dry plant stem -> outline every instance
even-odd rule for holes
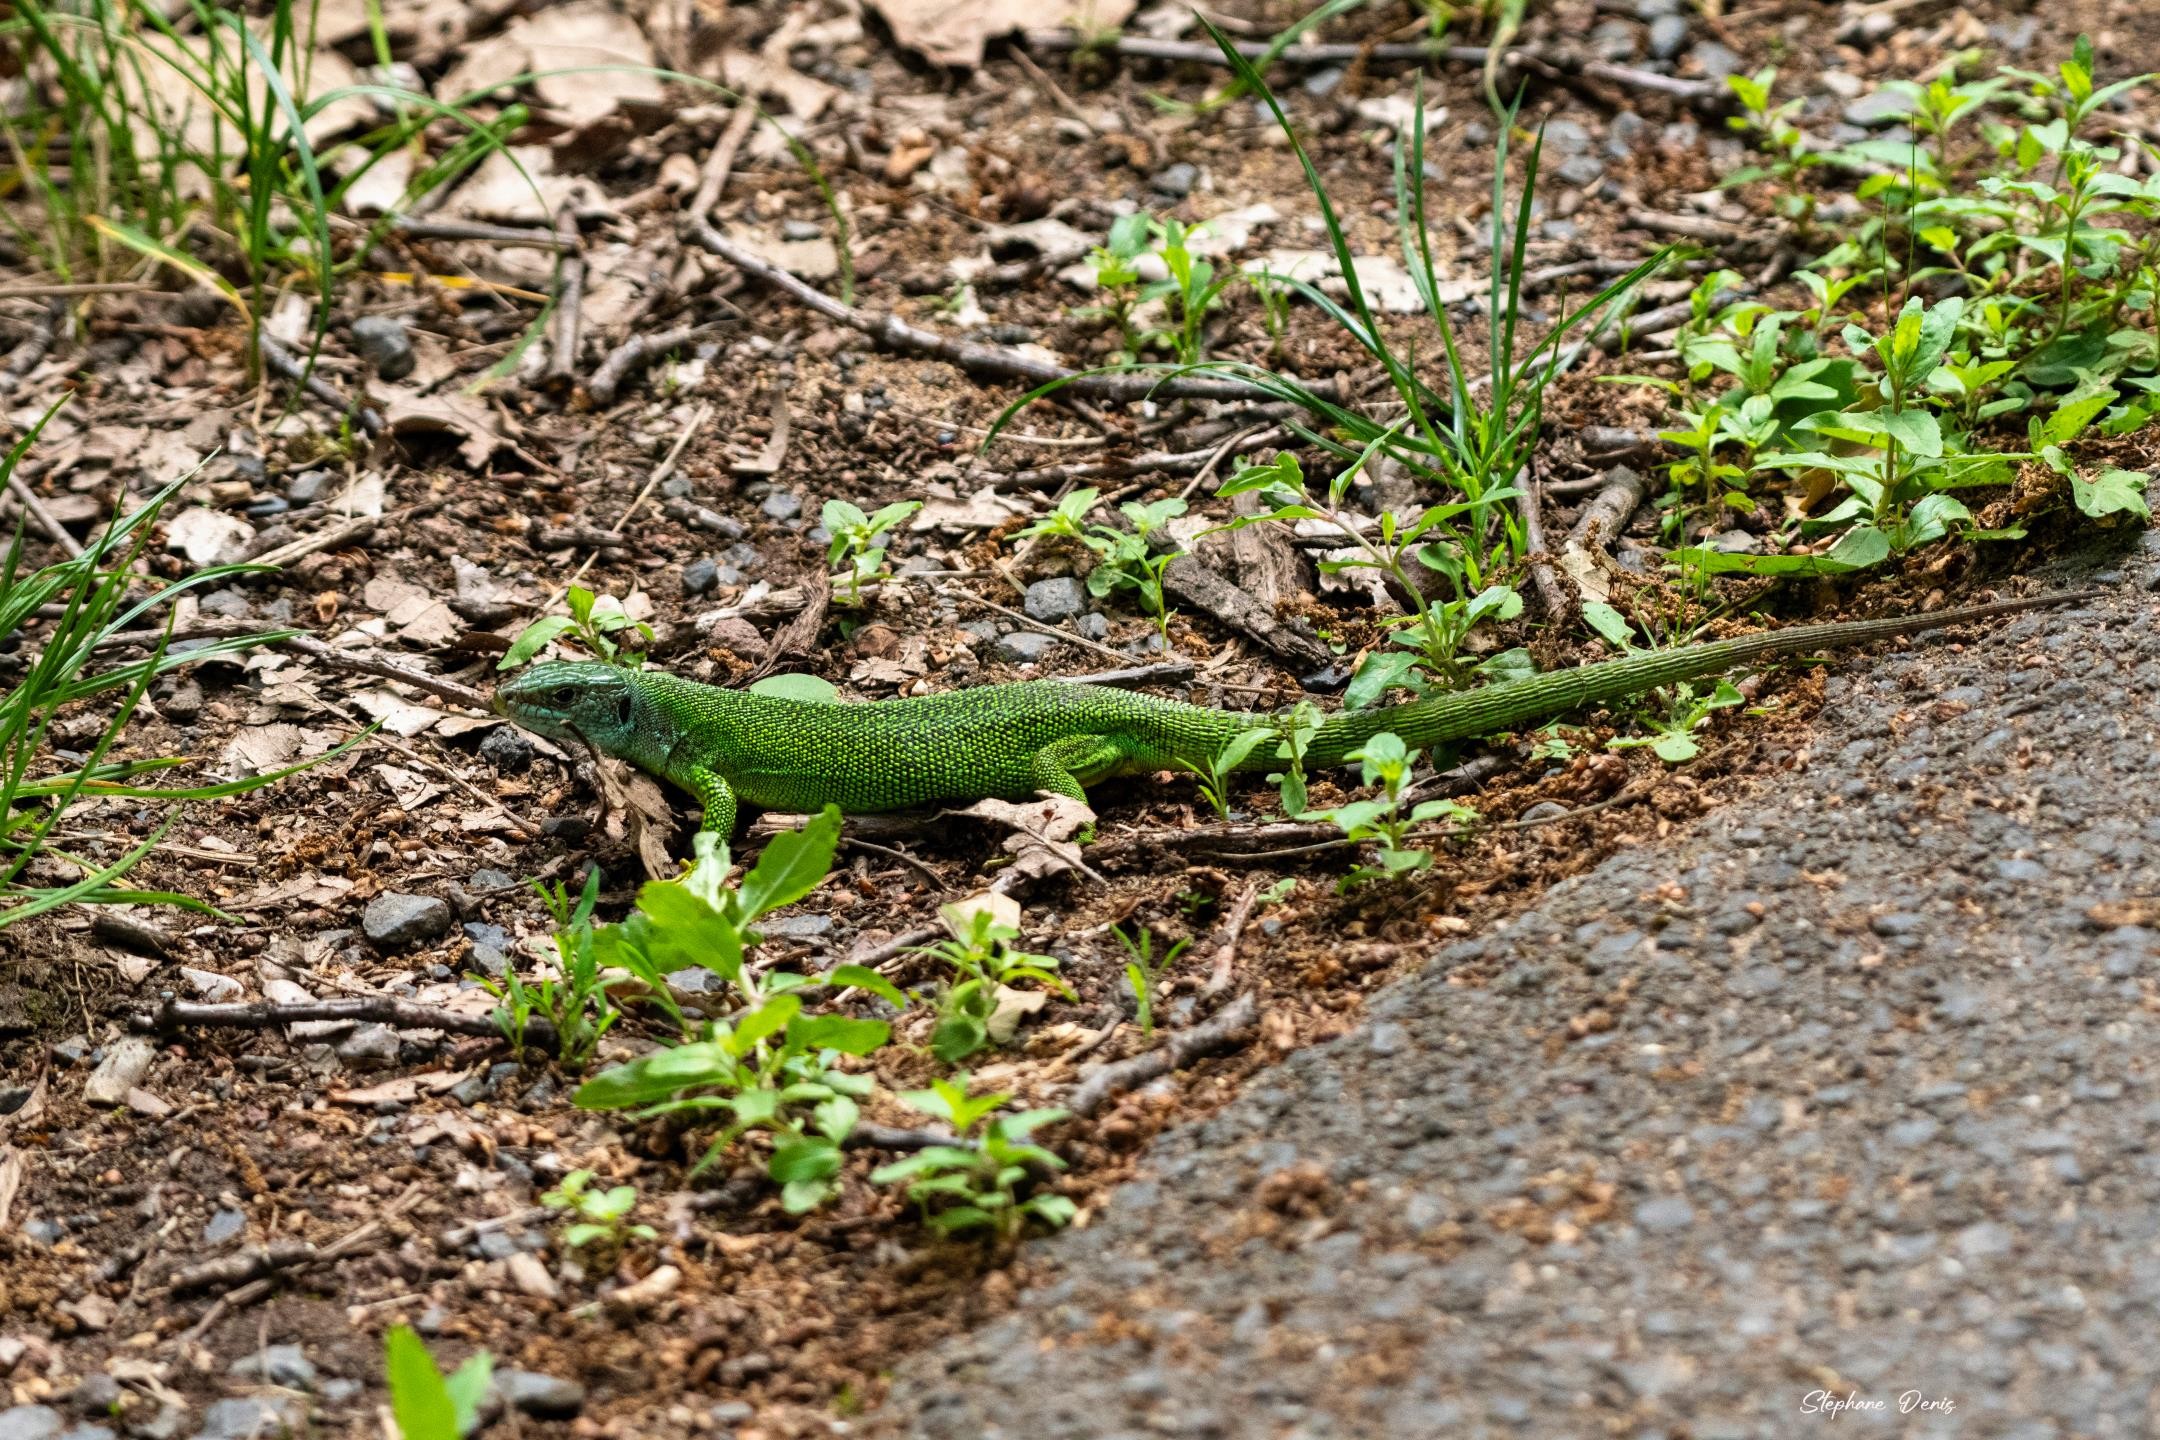
[[[1549,557],[1543,521],[1543,500],[1541,484],[1535,477],[1527,479],[1517,500],[1518,512],[1524,531],[1528,566],[1535,590],[1549,620],[1558,621],[1569,613],[1566,595]]]
[[[164,1033],[184,1027],[266,1030],[301,1023],[330,1022],[374,1023],[407,1030],[434,1030],[446,1033],[506,1040],[493,1015],[469,1015],[388,996],[364,996],[305,1002],[202,1003],[165,999],[156,1011],[133,1016],[132,1027],[145,1033]],[[559,1047],[554,1026],[536,1016],[529,1020],[525,1031],[525,1045],[552,1053]]]
[[[705,220],[691,215],[684,224],[688,241],[730,263],[749,277],[778,290],[830,320],[857,331],[890,348],[941,360],[976,375],[1037,385],[1065,380],[1060,396],[1119,402],[1177,398],[1231,400],[1278,398],[1258,387],[1235,379],[1192,376],[1165,376],[1149,372],[1087,375],[1007,347],[967,341],[921,328],[891,315],[879,315],[845,304],[721,235]]]
[[[286,1240],[247,1248],[174,1271],[165,1282],[166,1293],[173,1295],[183,1295],[206,1289],[237,1286],[301,1264],[310,1263],[319,1257],[319,1248],[310,1242]]]
[[[365,1222],[323,1247],[312,1256],[296,1263],[307,1264],[339,1259],[371,1244],[384,1233],[388,1222],[410,1210],[428,1191],[428,1187],[415,1183],[388,1206],[381,1217]],[[181,1337],[181,1349],[197,1341],[231,1310],[253,1303],[269,1295],[274,1287],[274,1273],[226,1293],[210,1306],[202,1318]]]
[[[552,231],[463,221],[404,217],[392,222],[388,232],[412,239],[477,242],[501,247],[538,249],[561,252],[576,249],[576,242]]]
[[[745,98],[738,101],[727,126],[708,158],[704,167],[699,188],[689,205],[689,214],[700,220],[708,220],[714,208],[722,197],[731,173],[735,158],[756,120],[757,107]]]
[[[24,511],[44,534],[57,545],[72,559],[80,559],[85,553],[84,548],[71,536],[35,493],[19,475],[10,475],[7,485],[7,493]]]
[[[1203,995],[1215,995],[1228,991],[1232,982],[1238,945],[1258,899],[1261,887],[1257,881],[1251,881],[1235,904],[1224,927],[1224,940],[1216,952],[1210,977],[1202,991]]]
[[[1683,79],[1599,60],[1579,60],[1571,56],[1514,46],[1506,49],[1500,58],[1508,67],[1532,69],[1553,78],[1577,77],[1662,94],[1692,105],[1714,107],[1724,103],[1725,91],[1711,82]],[[1072,30],[1031,30],[1024,32],[1025,43],[1036,50],[1082,50],[1111,53],[1130,58],[1224,66],[1228,63],[1218,47],[1206,41],[1183,41],[1124,35],[1100,42]],[[1279,63],[1338,65],[1372,62],[1426,62],[1439,60],[1462,65],[1485,66],[1490,55],[1486,47],[1458,46],[1436,47],[1420,43],[1368,44],[1292,45],[1273,58]],[[1247,59],[1260,60],[1266,56],[1267,44],[1248,40],[1236,46]]]
[[[408,669],[390,662],[334,649],[313,636],[294,636],[279,642],[282,646],[336,668],[395,681],[485,714],[494,713],[491,698],[477,690],[443,678]]]
[[[691,344],[717,331],[718,325],[698,325],[651,334],[633,335],[612,350],[594,372],[586,387],[587,393],[596,405],[603,407],[614,404],[623,385],[632,374],[667,353]]]
[[[617,522],[609,528],[609,533],[619,536],[628,523],[656,487],[660,485],[675,469],[684,450],[708,417],[711,409],[709,402],[701,402],[669,450]]]
[[[1584,506],[1567,538],[1566,548],[1594,548],[1601,551],[1608,550],[1613,539],[1623,531],[1633,514],[1647,496],[1648,484],[1645,475],[1631,468],[1622,467],[1600,478],[1603,488]]]
[[[22,381],[50,352],[55,343],[66,312],[62,299],[52,299],[32,324],[31,333],[9,352],[4,362],[0,362],[0,395],[11,393]]]
[[[271,373],[290,383],[302,384],[306,394],[343,417],[350,416],[356,426],[370,438],[380,436],[386,428],[383,416],[371,407],[357,405],[321,376],[310,372],[283,344],[267,334],[259,336],[260,349],[265,365]]]
[[[1170,1034],[1162,1045],[1139,1056],[1097,1067],[1082,1078],[1068,1097],[1065,1108],[1082,1117],[1092,1116],[1109,1100],[1202,1058],[1240,1045],[1260,1018],[1257,998],[1249,992],[1234,999],[1213,1017],[1188,1029]]]
[[[1656,432],[1617,426],[1584,426],[1576,435],[1585,453],[1605,460],[1654,448],[1659,442]],[[1557,487],[1547,487],[1554,493],[1558,493]],[[1595,488],[1587,484],[1582,488]]]
[[[1182,684],[1192,681],[1196,673],[1196,666],[1189,660],[1179,659],[1059,678],[1075,684],[1088,684],[1126,689],[1137,689],[1152,685]]]
[[[563,256],[559,263],[559,284],[554,329],[547,375],[551,381],[566,384],[574,380],[581,332],[585,266],[576,219],[567,205],[557,216],[556,233],[562,243]]]

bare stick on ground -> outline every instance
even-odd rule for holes
[[[1067,1100],[1065,1108],[1082,1117],[1094,1115],[1111,1099],[1202,1058],[1240,1046],[1259,1019],[1258,1000],[1250,993],[1237,997],[1213,1017],[1186,1030],[1171,1033],[1160,1046],[1135,1057],[1098,1067],[1082,1078]]]
[[[567,205],[557,217],[556,233],[562,244],[555,318],[547,375],[551,382],[564,386],[574,381],[581,335],[585,266],[576,219]]]
[[[748,277],[780,291],[828,319],[866,335],[889,348],[941,360],[973,374],[1037,386],[1064,380],[1060,396],[1122,402],[1156,399],[1270,400],[1282,398],[1256,385],[1229,377],[1171,375],[1149,370],[1089,375],[1009,347],[967,341],[918,327],[895,316],[866,312],[836,299],[726,237],[700,217],[692,216],[685,223],[684,235],[692,243],[735,266]],[[1308,387],[1318,392],[1328,387],[1317,384]]]
[[[185,1027],[223,1028],[253,1030],[274,1029],[296,1024],[326,1022],[374,1023],[407,1030],[434,1030],[452,1034],[504,1039],[503,1031],[492,1015],[469,1015],[388,996],[367,996],[302,1002],[202,1003],[165,999],[155,1011],[133,1017],[136,1030],[157,1033]],[[553,1052],[559,1040],[551,1023],[532,1017],[525,1028],[525,1045]]]

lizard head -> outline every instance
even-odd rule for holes
[[[629,673],[617,666],[596,662],[552,662],[537,664],[499,685],[495,694],[495,709],[518,725],[559,743],[588,743],[608,753],[617,753],[634,726],[635,697]]]

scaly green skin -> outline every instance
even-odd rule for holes
[[[1201,707],[1119,690],[1055,681],[1024,682],[867,704],[817,703],[757,695],[594,662],[552,662],[534,666],[499,687],[495,705],[513,722],[558,742],[586,744],[672,782],[703,801],[705,830],[731,833],[739,799],[769,809],[808,813],[831,803],[852,814],[992,797],[1018,799],[1044,790],[1084,800],[1084,787],[1113,776],[1176,768],[1203,768],[1241,731],[1281,723],[1270,717]],[[1858,644],[2082,598],[2060,594],[1900,618],[1803,626],[1625,657],[1391,707],[1332,716],[1321,724],[1305,755],[1311,767],[1340,766],[1373,735],[1390,730],[1416,748],[1517,728],[1591,705],[1722,672],[1765,657]],[[1276,746],[1262,744],[1238,769],[1277,769]]]

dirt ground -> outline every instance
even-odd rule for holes
[[[624,915],[650,854],[689,855],[689,800],[670,795],[671,817],[600,806],[589,767],[431,693],[285,648],[162,682],[126,740],[131,753],[197,755],[202,774],[246,775],[326,752],[373,719],[377,738],[265,791],[192,807],[134,882],[200,895],[240,924],[139,907],[108,917],[69,912],[0,932],[0,1377],[0,1438],[385,1432],[381,1332],[412,1324],[446,1366],[483,1347],[505,1372],[500,1432],[767,1437],[850,1433],[876,1414],[905,1358],[998,1317],[1060,1262],[1056,1240],[1012,1250],[931,1236],[855,1152],[833,1205],[789,1218],[749,1153],[691,1180],[700,1135],[575,1109],[572,1077],[488,1039],[367,1024],[136,1033],[158,1002],[389,996],[485,1014],[489,997],[464,977],[551,958],[548,915],[524,882],[603,870],[602,915]],[[1115,599],[1031,625],[1026,588],[1067,562],[1009,538],[1075,484],[1227,514],[1208,481],[1281,418],[1242,401],[1035,404],[985,447],[982,440],[1024,386],[893,349],[680,242],[679,219],[719,144],[739,145],[715,211],[725,233],[835,294],[833,223],[817,184],[758,128],[727,143],[728,106],[679,93],[669,103],[557,101],[543,185],[582,221],[584,339],[572,382],[521,342],[558,280],[549,253],[493,240],[388,235],[338,295],[317,377],[382,418],[372,442],[282,385],[245,382],[240,329],[154,268],[142,288],[83,299],[8,399],[17,428],[69,393],[22,475],[72,533],[200,462],[156,561],[172,577],[221,557],[273,558],[282,568],[189,599],[177,625],[303,627],[332,648],[485,690],[510,639],[576,583],[620,598],[655,631],[649,662],[718,685],[799,669],[862,699],[1185,660],[1193,669],[1156,693],[1257,710],[1328,692],[1380,632],[1371,606],[1294,558],[1278,605],[1325,663],[1305,663],[1190,607],[1173,615],[1165,658],[1150,620]],[[1375,993],[1622,851],[1653,844],[1738,795],[1767,793],[1813,744],[1822,674],[1777,673],[1710,726],[1687,766],[1602,747],[1615,717],[1584,715],[1568,760],[1518,736],[1462,754],[1464,796],[1488,823],[1617,802],[1557,821],[1448,843],[1414,881],[1339,893],[1342,852],[1257,857],[1192,843],[1214,820],[1187,776],[1101,786],[1090,874],[1056,875],[1028,892],[1023,934],[1073,985],[975,1075],[1029,1105],[1060,1104],[1083,1071],[1153,1045],[1127,1017],[1117,924],[1194,942],[1160,1009],[1173,1030],[1201,1022],[1225,1000],[1202,957],[1221,956],[1261,1017],[1249,1039],[1050,1133],[1085,1228],[1148,1163],[1153,1136],[1216,1111],[1288,1054],[1347,1033]],[[848,218],[855,304],[948,337],[1094,364],[1116,343],[1061,273],[1130,206],[1217,226],[1236,260],[1319,243],[1297,161],[1249,98],[1195,114],[1221,70],[994,42],[979,68],[929,66],[874,11],[810,3],[671,7],[632,17],[657,62],[758,87],[812,151]],[[2040,68],[2086,31],[2111,76],[2160,55],[2160,14],[2133,2],[1865,6],[1790,0],[1710,9],[1604,0],[1535,6],[1518,43],[1571,64],[1526,65],[1525,122],[1545,124],[1546,172],[1531,267],[1641,259],[1690,220],[1740,269],[1782,268],[1767,196],[1716,184],[1741,158],[1722,108],[1586,73],[1585,54],[1693,81],[1766,65],[1829,126],[1841,85],[1920,76],[1960,49]],[[887,952],[1000,871],[1005,834],[984,822],[863,831],[825,886],[771,925],[766,959],[808,973]],[[1290,64],[1274,76],[1361,254],[1393,253],[1390,116],[1405,113],[1415,71],[1396,61]],[[1564,534],[1615,468],[1658,459],[1614,432],[1657,422],[1625,354],[1593,358],[1556,384],[1539,461],[1548,531]],[[1437,256],[1448,278],[1481,280],[1494,125],[1472,64],[1426,70]],[[2024,547],[1929,547],[1859,583],[1790,586],[1768,598],[1788,618],[1880,614],[2014,590],[2063,538],[2044,531]],[[1279,341],[1242,287],[1213,327],[1211,350],[1349,386],[1369,381],[1348,338],[1299,304]],[[927,501],[891,545],[897,574],[857,607],[825,598],[821,504]],[[575,1168],[634,1185],[658,1238],[603,1261],[566,1248],[538,1196]],[[545,5],[412,54],[431,83],[558,8]],[[546,228],[514,185],[509,199],[451,195],[443,220]],[[122,845],[155,817],[113,800],[70,816],[87,844]],[[1376,4],[1326,28],[1335,43],[1414,37],[1408,10]],[[626,340],[688,329],[604,398],[593,383]],[[415,367],[387,381],[352,325],[390,319]],[[0,340],[33,344],[43,299],[0,298]],[[926,1082],[928,1055],[899,1045],[877,1063],[889,1091]],[[1262,38],[1298,17],[1295,5],[1232,5],[1227,21]],[[1495,633],[1561,664],[1596,653],[1524,626]],[[1482,987],[1502,959],[1444,960],[1451,984]],[[292,296],[271,327],[304,350],[306,307]],[[602,1050],[627,1056],[659,1033],[629,1020]],[[1242,897],[1291,884],[1229,936]],[[1645,507],[1621,547],[1661,544]],[[882,1099],[866,1118],[902,1126],[918,1118]],[[1245,581],[1220,538],[1201,556]]]

